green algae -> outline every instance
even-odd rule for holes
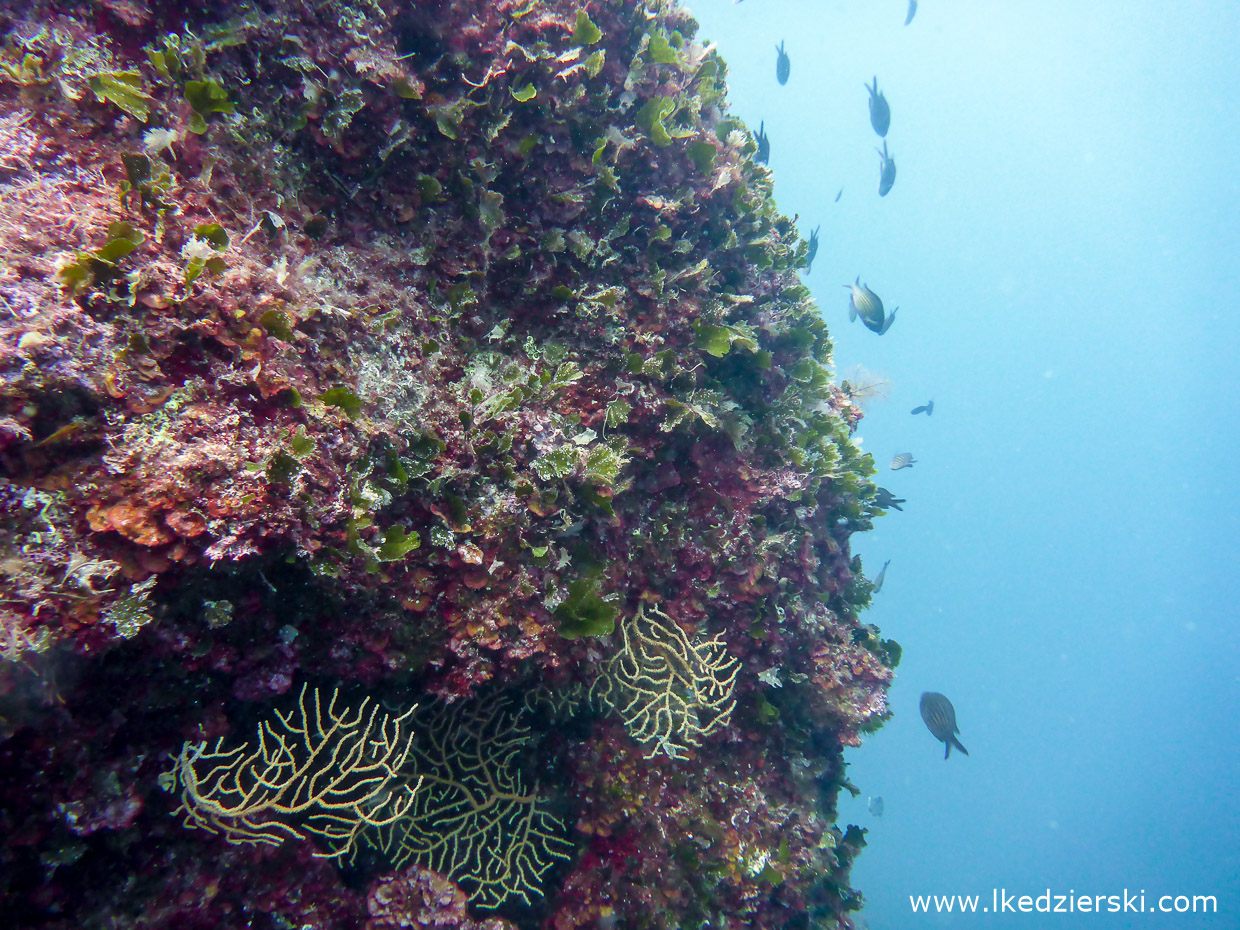
[[[639,110],[635,120],[636,124],[651,140],[656,146],[665,147],[672,143],[672,137],[663,121],[675,111],[675,103],[670,97],[662,96],[656,96],[646,101]]]
[[[179,35],[170,33],[163,36],[155,43],[145,49],[148,61],[157,73],[166,80],[180,85],[191,77],[202,73],[206,62],[206,50],[203,44],[191,35]]]
[[[576,22],[572,36],[573,43],[580,46],[586,46],[595,44],[603,38],[603,32],[591,19],[585,10],[579,10],[576,15]]]
[[[142,123],[149,118],[153,97],[146,91],[141,73],[136,70],[120,70],[94,75],[89,80],[89,86],[99,100],[112,103]]]
[[[189,131],[199,135],[205,133],[208,127],[207,118],[214,114],[231,114],[235,112],[234,104],[230,101],[227,90],[213,78],[203,80],[189,80],[184,83],[183,88],[184,95],[192,110],[188,126]]]
[[[194,230],[193,236],[185,252],[188,260],[185,270],[185,283],[187,287],[205,273],[215,276],[222,274],[226,267],[222,254],[229,246],[229,235],[218,223],[198,225]]]
[[[153,209],[159,211],[167,211],[173,206],[168,197],[174,186],[172,175],[167,165],[160,159],[153,159],[146,155],[135,153],[122,153],[121,160],[127,176],[120,183],[121,198],[122,204],[131,195],[135,195],[142,209]]]
[[[402,560],[411,552],[420,547],[420,535],[415,532],[406,532],[405,528],[399,525],[394,525],[384,529],[382,540],[376,549],[376,558],[382,562],[389,562]]]
[[[294,333],[292,318],[285,311],[273,308],[266,311],[259,317],[259,323],[268,334],[285,341],[292,341]]]
[[[570,582],[564,600],[556,607],[554,614],[560,635],[567,639],[607,636],[614,631],[616,619],[620,612],[614,597],[605,597],[600,594],[600,582],[598,572],[594,571]]]
[[[80,293],[92,287],[102,287],[113,281],[118,275],[117,262],[130,254],[144,241],[145,236],[130,223],[123,221],[109,223],[106,242],[95,251],[80,253],[77,258],[61,267],[57,273],[60,283],[73,293]]]
[[[347,415],[350,420],[356,420],[361,412],[361,400],[356,394],[347,388],[338,386],[329,389],[318,396],[320,402],[330,407],[335,407],[340,409]]]

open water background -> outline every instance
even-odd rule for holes
[[[905,0],[696,0],[688,5],[729,63],[732,109],[770,136],[778,206],[807,233],[820,224],[821,246],[809,280],[832,332],[839,373],[859,364],[892,380],[891,399],[873,403],[858,435],[880,465],[878,482],[909,502],[853,541],[871,575],[891,558],[884,587],[867,617],[905,647],[891,697],[896,717],[848,758],[862,798],[841,801],[841,820],[869,827],[869,845],[853,872],[871,930],[941,927],[1240,928],[1240,507],[1236,476],[1240,447],[1240,5],[1222,0],[1083,2],[1079,0],[925,0],[907,28]],[[1217,915],[913,915],[909,895],[980,895],[989,906],[992,887],[1022,893],[1145,894],[1148,909],[1160,895],[1217,895]],[[877,196],[878,163],[863,84],[876,75],[893,111],[887,141],[899,173],[889,196]],[[968,757],[944,754],[919,717],[918,698],[928,689],[953,700]],[[847,283],[859,274],[900,315],[882,338],[847,320]],[[783,40],[792,61],[791,80],[777,85],[775,46]],[[903,450],[919,458],[916,467],[892,473],[886,463]],[[886,799],[881,819],[866,811],[867,794]],[[908,413],[933,396],[933,418]]]

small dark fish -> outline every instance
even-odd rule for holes
[[[911,414],[915,415],[925,413],[929,416],[933,414],[934,406],[934,402],[932,398],[927,404],[918,406],[912,409]]]
[[[817,227],[810,233],[807,256],[806,269],[807,274],[812,271],[812,265],[817,253],[819,245],[818,232],[821,227]]]
[[[878,191],[880,196],[886,196],[893,186],[896,175],[896,166],[893,159],[888,154],[886,141],[881,151],[876,149],[881,158],[880,177]]]
[[[865,285],[861,285],[858,275],[854,285],[843,285],[851,291],[849,318],[850,322],[855,321],[859,315],[865,326],[880,335],[887,333],[894,321],[898,307],[893,310],[890,315],[886,315],[881,299]]]
[[[891,470],[900,470],[914,465],[918,462],[909,451],[895,455],[890,465]]]
[[[756,161],[762,164],[767,164],[769,160],[770,150],[770,141],[764,131],[764,121],[762,121],[756,139],[758,148],[755,158]]]
[[[969,754],[966,748],[960,743],[955,734],[959,733],[954,708],[950,700],[940,693],[927,692],[922,694],[920,702],[920,710],[923,720],[931,733],[946,744],[945,759],[949,757],[953,745],[964,755]]]
[[[776,48],[777,54],[776,74],[779,85],[785,85],[789,79],[790,71],[790,58],[786,53],[784,47],[784,42],[781,40],[781,44]]]
[[[910,24],[916,13],[918,4],[918,0],[909,0],[907,15],[904,25],[906,26]],[[736,2],[740,2],[740,0],[736,0]]]
[[[881,817],[884,811],[885,805],[882,796],[873,796],[868,799],[868,809],[871,815],[875,817]]]
[[[879,487],[875,497],[875,504],[882,509],[895,509],[902,512],[903,508],[898,505],[906,502],[906,499],[897,498],[887,489]]]
[[[839,202],[843,191],[841,187],[834,199],[834,202]]]
[[[870,94],[869,103],[870,121],[875,132],[881,137],[885,137],[888,131],[890,123],[890,107],[883,94],[878,90],[877,79],[875,75],[873,87],[865,85]]]
[[[876,594],[881,591],[885,578],[885,574],[891,560],[887,560],[878,574],[871,583],[872,583],[873,587],[871,594]]]

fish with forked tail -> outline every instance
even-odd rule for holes
[[[954,735],[959,733],[954,708],[950,700],[940,693],[927,692],[922,694],[920,702],[920,710],[922,718],[930,732],[938,739],[946,744],[945,759],[949,757],[953,746],[967,756],[969,752]]]
[[[770,141],[764,130],[764,121],[761,121],[759,131],[755,138],[757,143],[757,152],[754,160],[764,165],[768,163],[770,154]]]
[[[790,59],[785,50],[783,40],[776,49],[777,53],[776,73],[777,80],[780,85],[785,85],[789,79],[790,71]]]
[[[816,227],[811,233],[809,238],[806,265],[806,273],[809,274],[812,270],[812,265],[817,253],[819,245],[819,241],[818,234],[820,227]]]
[[[898,498],[889,490],[882,487],[878,487],[875,497],[875,505],[882,509],[895,509],[903,512],[903,508],[900,505],[908,501],[906,499]]]
[[[917,463],[917,461],[910,452],[903,452],[894,456],[890,466],[891,470],[902,470],[900,469],[911,467]]]
[[[881,336],[888,331],[894,321],[898,307],[893,310],[890,315],[886,315],[881,299],[865,285],[861,285],[858,274],[854,285],[843,285],[851,291],[849,314],[850,323],[860,317],[867,328]]]

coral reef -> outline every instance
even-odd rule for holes
[[[356,711],[336,710],[337,691],[325,708],[317,689],[309,703],[303,686],[296,715],[276,712],[277,724],[265,721],[258,727],[256,748],[222,749],[222,738],[209,750],[205,742],[184,745],[169,776],[181,787],[181,800],[187,826],[223,834],[229,842],[278,845],[290,838],[320,837],[334,857],[351,852],[362,829],[386,827],[406,814],[414,804],[419,783],[394,785],[414,739],[407,722],[412,710],[397,718],[381,715],[365,701]]]
[[[670,618],[653,606],[647,615],[644,603],[622,627],[621,645],[591,689],[591,700],[619,714],[632,738],[650,747],[647,758],[661,751],[671,759],[688,758],[691,747],[700,746],[705,738],[727,726],[736,703],[733,694],[739,663],[728,655],[720,637],[694,644]]]
[[[136,0],[0,0],[0,828],[0,911],[16,926],[516,926],[843,926],[860,900],[847,878],[862,833],[833,825],[845,748],[882,723],[899,646],[859,619],[872,591],[848,543],[877,513],[872,461],[849,440],[861,415],[855,396],[831,383],[829,336],[798,276],[809,250],[775,206],[753,134],[727,111],[725,65],[671,0],[327,0],[182,8]]]
[[[381,876],[371,885],[367,905],[369,917],[365,930],[400,930],[411,927],[452,928],[456,930],[505,930],[512,927],[510,923],[495,917],[473,921],[467,913],[466,895],[449,881],[433,872],[413,867],[403,872]]]
[[[517,898],[527,905],[541,894],[541,880],[555,859],[568,859],[571,848],[557,819],[545,810],[545,803],[536,790],[526,790],[517,758],[526,751],[531,736],[518,711],[502,700],[492,700],[439,709],[418,718],[420,736],[415,743],[408,776],[419,785],[411,808],[389,823],[372,824],[373,845],[398,867],[412,860],[466,885],[476,906],[490,909]]]

